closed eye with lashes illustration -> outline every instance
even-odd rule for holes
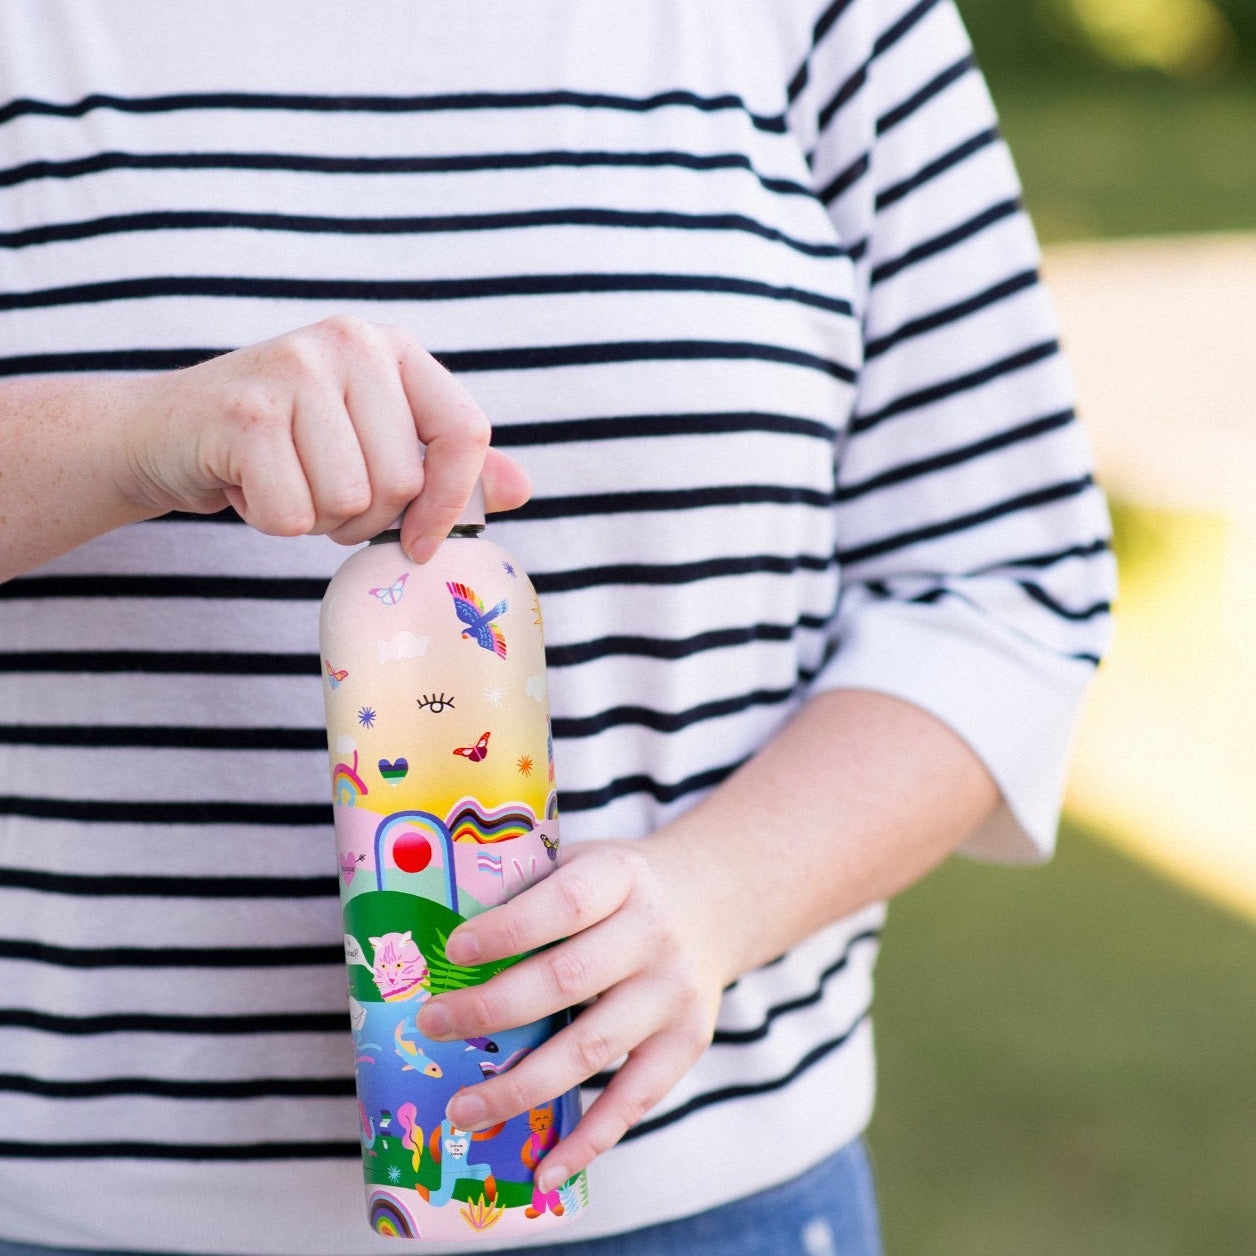
[[[494,653],[500,658],[506,659],[506,641],[500,628],[492,622],[506,612],[508,604],[505,598],[486,611],[483,602],[468,585],[447,581],[446,587],[452,598],[458,619],[466,626],[460,635],[474,641],[481,647]]]
[[[481,736],[474,746],[470,746],[455,748],[452,753],[466,758],[473,762],[482,761],[487,755],[490,732],[486,731]]]
[[[446,697],[443,691],[438,695],[423,694],[420,699],[416,700],[420,709],[428,708],[432,713],[439,714],[445,710],[454,708],[454,696]]]
[[[409,573],[402,573],[391,585],[384,587],[374,587],[369,590],[370,595],[376,598],[384,605],[393,606],[399,603],[404,593],[404,586]]]

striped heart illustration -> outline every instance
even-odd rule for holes
[[[407,775],[409,766],[406,758],[400,757],[393,761],[381,758],[378,762],[378,769],[384,780],[391,785],[396,785]]]

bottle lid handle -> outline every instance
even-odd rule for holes
[[[453,527],[484,527],[486,522],[485,501],[482,481],[478,477],[469,498],[462,512]],[[395,520],[390,531],[400,530],[405,511]]]
[[[486,521],[484,494],[482,480],[477,478],[467,503],[454,526],[484,526]]]

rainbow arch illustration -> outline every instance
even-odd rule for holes
[[[332,777],[332,791],[333,799],[338,805],[355,806],[358,799],[370,792],[358,772],[359,755],[356,749],[353,754],[352,765],[341,761],[334,766]]]

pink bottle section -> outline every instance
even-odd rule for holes
[[[454,537],[422,568],[410,563],[395,540],[372,544],[348,558],[330,585],[323,603],[321,643],[351,1013],[369,1222],[381,1234],[438,1240],[479,1239],[492,1246],[576,1215],[588,1201],[583,1174],[547,1195],[534,1190],[533,1171],[542,1156],[580,1118],[576,1091],[496,1127],[472,1134],[451,1127],[443,1112],[456,1090],[510,1068],[562,1025],[558,1018],[487,1038],[437,1044],[420,1035],[414,1017],[427,997],[483,980],[513,960],[467,969],[449,962],[444,944],[457,923],[511,897],[548,873],[557,859],[558,833],[540,607],[529,580],[500,549],[479,537]]]

